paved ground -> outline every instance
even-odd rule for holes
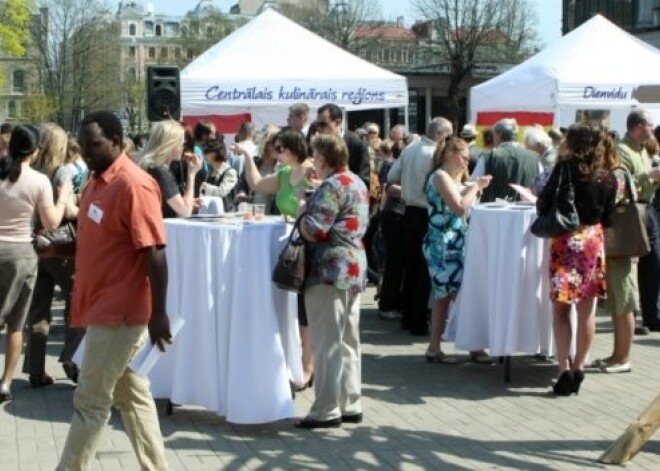
[[[397,322],[379,320],[372,303],[373,290],[365,296],[362,321],[364,401],[365,423],[326,431],[299,431],[288,421],[266,426],[234,426],[200,408],[178,407],[173,416],[160,416],[171,470],[272,469],[327,469],[331,470],[420,469],[446,470],[519,469],[532,470],[601,469],[597,458],[660,391],[659,355],[660,333],[634,339],[634,372],[620,375],[588,374],[578,397],[554,398],[548,394],[555,367],[523,357],[514,358],[512,383],[504,384],[502,367],[467,363],[463,353],[459,365],[429,364],[422,359],[425,343],[399,330]],[[47,370],[58,377],[55,386],[32,390],[23,375],[14,382],[15,401],[0,406],[0,470],[53,470],[65,439],[72,410],[71,403],[73,388],[55,361],[62,335],[55,333]],[[139,469],[118,417],[113,416],[94,466],[96,470]],[[660,469],[660,441],[657,437],[649,442],[626,468],[653,470]],[[607,318],[600,315],[593,357],[604,356],[612,343],[611,328]],[[306,413],[314,393],[307,391],[296,397],[298,415]]]

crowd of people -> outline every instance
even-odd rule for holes
[[[12,399],[11,386],[26,334],[24,370],[34,388],[54,384],[44,365],[55,286],[59,286],[65,301],[65,341],[59,359],[68,378],[79,384],[74,395],[74,415],[59,469],[84,469],[92,459],[112,405],[118,406],[142,467],[164,469],[164,447],[147,381],[128,369],[129,360],[149,338],[162,348],[171,338],[165,303],[167,284],[164,218],[188,217],[201,209],[205,197],[220,197],[225,212],[236,211],[244,201],[264,204],[267,213],[299,220],[299,230],[308,247],[306,282],[297,304],[302,350],[303,382],[291,386],[295,392],[314,386],[315,398],[308,415],[296,424],[304,429],[334,427],[362,421],[359,325],[361,295],[368,281],[376,285],[379,314],[384,320],[398,320],[413,336],[430,336],[424,359],[438,364],[456,363],[456,357],[444,353],[440,344],[451,304],[461,289],[471,208],[478,203],[520,198],[511,183],[531,189],[541,213],[549,206],[563,175],[573,183],[579,227],[551,240],[550,289],[559,374],[552,391],[558,395],[578,394],[587,367],[610,373],[631,371],[630,355],[636,312],[641,312],[643,328],[660,332],[660,240],[657,209],[660,174],[658,143],[649,114],[639,110],[631,111],[623,139],[589,123],[576,123],[567,129],[547,131],[538,125],[521,131],[514,119],[503,119],[481,134],[470,122],[455,136],[453,123],[442,117],[431,119],[423,136],[410,134],[403,125],[395,125],[384,139],[376,123],[365,123],[352,133],[346,129],[341,108],[331,103],[320,107],[313,123],[307,104],[291,105],[285,127],[271,124],[258,131],[252,123],[242,123],[230,145],[210,121],[199,121],[191,128],[170,119],[156,123],[142,145],[125,136],[118,118],[108,111],[87,115],[74,137],[55,124],[3,126],[0,143],[0,324],[7,329],[5,366],[0,385],[0,403]],[[609,258],[604,251],[604,228],[612,224],[615,208],[630,201],[625,182],[631,181],[636,200],[647,205],[650,254],[637,258]],[[76,257],[38,257],[32,238],[41,230],[53,230],[66,221],[78,223]],[[612,355],[586,364],[594,335],[596,300],[604,296],[615,330]],[[578,313],[576,354],[568,355],[572,336],[569,314],[573,305]],[[76,366],[72,357],[85,335],[85,363]],[[469,360],[480,363],[492,362],[486,351],[472,351]]]

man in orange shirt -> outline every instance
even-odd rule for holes
[[[172,340],[165,305],[167,282],[167,266],[165,254],[165,237],[159,189],[154,180],[123,153],[123,132],[120,121],[113,113],[103,111],[88,115],[83,121],[78,138],[84,159],[93,175],[83,193],[79,211],[75,285],[72,304],[72,325],[87,326],[84,360],[79,377],[79,384],[74,396],[74,414],[58,470],[87,470],[93,460],[113,405],[121,411],[122,420],[138,459],[141,469],[160,470],[167,469],[157,413],[147,379],[138,375],[128,367],[130,360],[146,343],[148,333],[161,349]]]

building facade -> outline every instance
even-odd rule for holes
[[[44,40],[41,32],[47,30],[48,20],[48,10],[44,7],[32,17],[33,25],[39,25],[39,27],[33,27],[33,40],[29,46],[26,55],[22,57],[12,57],[0,51],[0,67],[4,75],[4,83],[0,90],[0,122],[18,123],[25,121],[25,111],[26,99],[32,94],[41,94],[40,81],[40,70],[37,50],[40,41]]]
[[[660,0],[563,0],[563,14],[562,29],[565,34],[576,28],[596,14],[601,14],[622,28],[656,47],[660,48]]]

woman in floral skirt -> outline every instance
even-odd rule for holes
[[[583,371],[586,359],[595,334],[595,317],[596,299],[606,293],[603,227],[610,226],[618,181],[604,163],[603,135],[600,129],[587,123],[579,123],[570,127],[567,133],[565,154],[561,156],[537,202],[537,208],[540,214],[550,207],[561,175],[568,176],[575,190],[575,205],[580,221],[579,227],[574,231],[566,233],[552,239],[550,269],[550,296],[553,303],[553,329],[557,350],[559,377],[553,388],[554,394],[565,396],[578,393],[584,377]],[[570,318],[571,305],[575,305],[578,314],[577,327],[577,351],[571,363],[569,357],[569,349],[572,336]]]

